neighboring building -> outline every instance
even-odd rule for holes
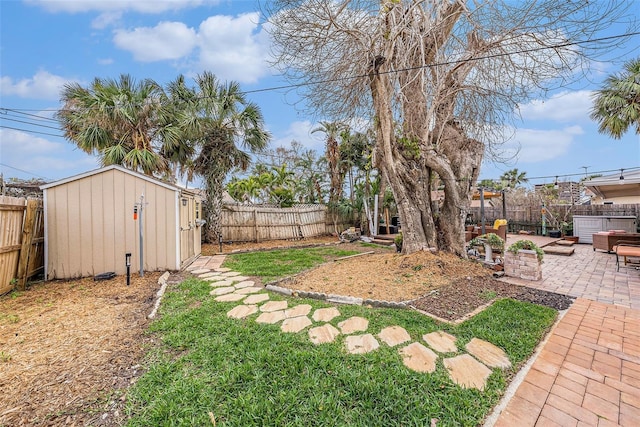
[[[556,188],[559,201],[564,202],[568,204],[580,204],[581,196],[581,190],[582,186],[579,182],[567,181],[562,182],[558,181],[554,186],[554,190]],[[539,184],[534,186],[534,191],[538,192],[542,189],[547,187],[551,184]]]
[[[594,194],[591,204],[633,204],[640,203],[640,169],[637,170],[628,172],[623,170],[619,173],[599,177],[584,181],[583,185]]]
[[[45,249],[45,279],[86,277],[108,272],[126,274],[125,253],[131,253],[131,272],[138,272],[140,263],[140,223],[142,219],[143,237],[142,242],[144,266],[144,271],[178,270],[201,253],[201,199],[196,193],[124,168],[113,165],[44,185]],[[134,220],[134,209],[138,211]]]

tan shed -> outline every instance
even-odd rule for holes
[[[145,271],[178,270],[201,253],[201,201],[199,196],[195,193],[116,165],[112,165],[44,185],[45,249],[45,276],[47,280],[53,279],[87,277],[114,271],[117,275],[126,274],[125,253],[131,253],[131,273],[139,272],[140,267],[140,223],[142,219],[142,257]]]

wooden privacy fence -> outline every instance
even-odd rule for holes
[[[601,216],[640,216],[640,204],[623,204],[601,205],[576,205],[561,204],[555,205],[547,206],[547,210],[551,212],[561,221],[565,219],[570,222],[574,215]],[[506,219],[511,221],[526,222],[537,222],[541,221],[541,213],[542,205],[536,206],[512,207],[507,206],[507,211]],[[489,207],[485,206],[484,211],[486,220],[493,220],[503,218],[503,212],[501,207]],[[473,207],[470,212],[474,221],[480,220],[480,207]]]
[[[20,290],[24,290],[28,279],[41,272],[44,268],[44,222],[42,201],[37,199],[28,199],[0,196],[0,295],[13,290],[15,286]]]
[[[222,213],[222,235],[224,241],[254,241],[302,238],[323,235],[327,233],[327,227],[326,223],[327,209],[325,205],[308,205],[285,208],[239,205],[224,205]]]

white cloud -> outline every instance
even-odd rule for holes
[[[136,60],[147,62],[178,59],[187,55],[191,52],[196,44],[196,32],[191,28],[180,22],[162,22],[153,28],[147,27],[143,27],[137,28],[132,31],[116,30],[114,38],[114,42],[118,48],[132,52]]]
[[[114,60],[111,58],[102,58],[97,60],[98,64],[103,65],[109,65],[113,64]]]
[[[26,78],[15,82],[11,77],[3,76],[0,79],[0,91],[4,96],[13,95],[23,98],[40,99],[59,99],[61,91],[66,83],[71,82],[71,80],[51,74],[45,71],[39,71],[31,78]]]
[[[106,12],[102,13],[91,22],[91,27],[95,29],[104,29],[118,22],[122,16],[122,12],[118,11],[114,11],[112,12]]]
[[[311,130],[317,126],[307,120],[303,121],[293,121],[286,130],[278,135],[274,135],[274,137],[270,144],[272,148],[282,147],[291,148],[291,142],[295,140],[300,143],[306,148],[315,150],[320,154],[324,152],[324,136],[321,132],[311,134]]]
[[[218,15],[210,17],[201,23],[199,30],[200,61],[200,69],[211,69],[223,80],[235,80],[243,82],[254,82],[267,72],[266,60],[268,49],[264,39],[258,31],[258,23],[259,15],[255,12],[234,17]]]
[[[571,126],[561,129],[550,130],[530,129],[517,129],[514,138],[502,147],[504,157],[508,158],[516,156],[518,164],[527,164],[543,162],[558,158],[568,153],[577,136],[582,135],[584,132],[580,126]]]
[[[141,27],[130,30],[116,30],[114,38],[115,45],[121,49],[131,52],[136,60],[146,62],[183,59],[194,66],[193,73],[209,69],[222,80],[234,80],[243,83],[253,83],[268,72],[266,60],[268,53],[268,39],[263,32],[259,31],[259,14],[253,13],[240,15],[236,17],[220,15],[210,17],[201,23],[197,31],[180,22],[162,22],[154,27]],[[193,54],[193,59],[189,58]]]
[[[66,142],[53,142],[45,138],[20,131],[5,129],[0,129],[0,140],[2,140],[0,155],[3,164],[11,166],[5,170],[5,177],[29,177],[13,168],[29,172],[36,177],[43,177],[49,179],[58,179],[88,170],[94,169],[99,166],[96,158],[77,150],[73,144]]]
[[[554,95],[549,100],[534,100],[526,104],[520,106],[520,110],[523,120],[550,120],[560,122],[583,121],[588,121],[592,102],[591,97],[592,91],[583,90],[571,92],[564,91]]]
[[[144,13],[159,13],[169,11],[195,7],[205,3],[210,4],[218,4],[220,0],[108,0],[27,0],[27,3],[39,6],[50,12],[55,12],[78,13],[96,11],[100,12],[111,11],[132,11]]]

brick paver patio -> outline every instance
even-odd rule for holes
[[[497,421],[495,427],[562,425],[566,426],[640,426],[640,327],[640,311],[579,298],[556,326],[522,382]]]

